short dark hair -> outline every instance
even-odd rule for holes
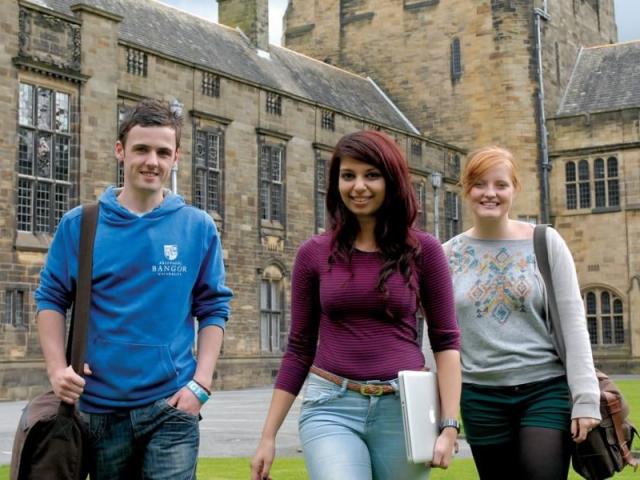
[[[127,113],[119,128],[118,139],[124,146],[129,132],[134,126],[151,127],[169,127],[174,129],[176,138],[176,150],[180,145],[180,139],[183,120],[180,109],[173,106],[167,102],[155,99],[144,99],[137,103],[131,111]]]

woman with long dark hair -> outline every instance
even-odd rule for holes
[[[261,439],[252,462],[252,480],[267,479],[275,454],[275,436],[304,382],[308,379],[298,426],[306,465],[312,480],[428,479],[429,466],[407,463],[397,379],[399,370],[423,370],[425,362],[418,340],[416,316],[421,305],[428,321],[428,332],[436,361],[441,402],[442,429],[435,446],[432,466],[446,468],[450,461],[457,435],[457,418],[460,389],[459,334],[454,311],[452,285],[446,260],[440,244],[434,237],[411,228],[416,215],[416,202],[406,162],[394,141],[383,133],[365,130],[344,136],[337,144],[330,164],[327,197],[329,228],[326,234],[314,236],[299,247],[292,274],[292,321],[287,351],[282,361]]]

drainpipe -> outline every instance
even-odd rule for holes
[[[541,223],[546,224],[550,223],[550,197],[549,178],[551,167],[548,154],[548,143],[544,105],[544,91],[543,74],[542,51],[542,40],[541,35],[542,21],[549,21],[550,17],[547,11],[547,0],[545,0],[543,9],[535,8],[534,11],[535,35],[535,43],[534,47],[537,61],[537,78],[538,86],[536,94],[537,113],[536,118],[539,137],[538,148],[539,160],[541,208]]]

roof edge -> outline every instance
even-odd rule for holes
[[[366,78],[389,104],[394,110],[403,120],[410,128],[412,132],[418,135],[422,134],[404,114],[395,103],[391,101],[391,100],[386,94],[376,83],[372,78],[367,76]]]

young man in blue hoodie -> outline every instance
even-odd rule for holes
[[[232,293],[225,285],[221,243],[214,222],[205,212],[185,204],[184,199],[163,188],[179,155],[179,145],[182,119],[165,102],[146,100],[138,104],[121,126],[115,152],[124,169],[124,188],[109,187],[99,198],[100,209],[95,241],[92,280],[92,300],[84,378],[76,374],[66,362],[64,345],[66,312],[73,300],[77,276],[81,206],[64,214],[53,239],[35,296],[38,310],[37,322],[49,379],[57,396],[67,403],[78,403],[89,426],[92,443],[92,479],[165,479],[178,480],[195,478],[199,438],[198,420],[201,407],[208,400],[215,366],[220,351]],[[192,354],[195,333],[194,316],[198,324],[197,358]]]

